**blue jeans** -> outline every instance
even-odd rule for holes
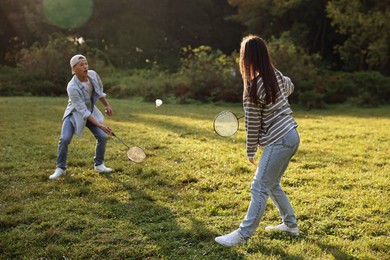
[[[247,239],[255,232],[265,211],[267,203],[268,197],[270,197],[280,213],[282,220],[288,227],[297,227],[297,221],[294,212],[288,199],[285,193],[282,189],[280,183],[281,178],[285,171],[292,157],[296,152],[298,148],[300,140],[297,130],[294,128],[279,140],[264,148],[262,155],[251,186],[251,192],[252,198],[246,215],[238,230],[243,237]]]
[[[57,167],[65,170],[66,166],[68,151],[68,145],[70,144],[75,131],[74,127],[70,121],[72,115],[68,115],[63,121],[61,135],[58,146]],[[93,134],[97,140],[94,161],[95,165],[100,165],[104,162],[104,158],[107,140],[107,136],[105,132],[99,128],[88,121],[86,125],[90,130]]]

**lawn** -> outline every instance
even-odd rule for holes
[[[214,237],[236,229],[244,217],[250,198],[250,186],[255,168],[247,160],[245,154],[245,132],[241,118],[241,130],[232,138],[221,138],[212,131],[212,120],[219,111],[228,109],[240,115],[244,114],[240,104],[164,104],[156,109],[154,104],[135,100],[110,100],[115,115],[106,118],[106,122],[122,140],[129,144],[143,147],[149,157],[143,164],[131,163],[126,156],[126,147],[114,138],[109,138],[106,154],[106,165],[116,170],[110,174],[101,174],[93,172],[94,139],[88,129],[81,138],[74,137],[69,150],[67,175],[57,180],[49,180],[48,176],[54,171],[62,117],[67,101],[67,97],[0,97],[1,160],[0,165],[0,259],[253,259],[389,259],[390,241],[390,209],[389,205],[390,185],[390,107],[364,109],[343,105],[331,107],[325,110],[306,110],[293,108],[301,139],[301,146],[282,180],[282,184],[291,201],[297,216],[301,235],[297,238],[284,234],[266,233],[263,227],[281,222],[277,211],[270,201],[259,228],[247,244],[232,248],[224,248],[214,242]]]

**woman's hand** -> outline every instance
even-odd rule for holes
[[[248,158],[249,162],[255,166],[257,166],[256,162],[255,162],[254,158]]]

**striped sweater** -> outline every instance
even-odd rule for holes
[[[258,78],[257,87],[258,104],[257,105],[249,100],[249,98],[245,98],[243,103],[245,114],[246,142],[247,158],[252,158],[255,156],[258,146],[264,147],[273,143],[278,140],[286,134],[292,129],[297,127],[298,125],[292,116],[292,112],[288,100],[288,96],[294,91],[294,85],[288,77],[282,75],[281,71],[275,70],[276,76],[280,90],[280,94],[277,98],[275,103],[266,104],[265,93],[265,89],[263,86],[263,82],[261,77]]]

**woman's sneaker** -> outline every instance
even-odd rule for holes
[[[291,228],[286,225],[283,222],[282,224],[275,226],[267,226],[265,229],[265,231],[279,231],[288,233],[295,236],[299,236],[299,231],[298,227],[295,227]]]
[[[51,175],[50,174],[49,179],[56,179],[66,174],[66,170],[64,170],[60,168],[56,168],[55,172]]]
[[[230,247],[240,245],[246,242],[246,241],[242,235],[240,234],[238,230],[236,230],[226,235],[217,237],[215,239],[216,242],[226,247]]]

